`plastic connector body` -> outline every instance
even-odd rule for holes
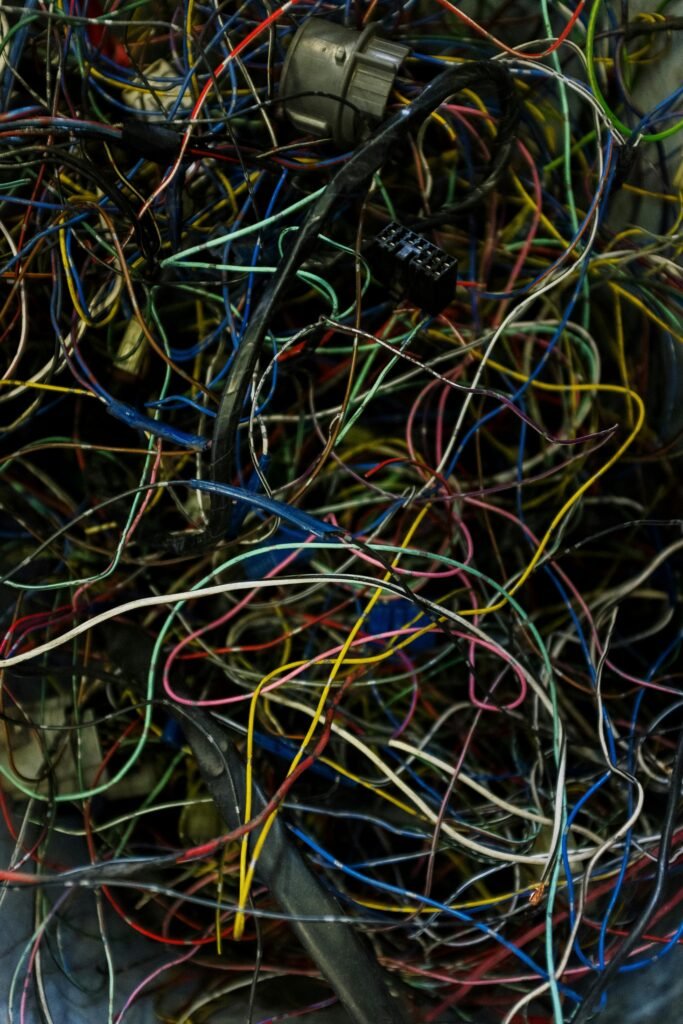
[[[458,274],[458,260],[434,244],[425,237],[395,222],[389,222],[372,243],[367,255],[373,273],[390,291],[395,298],[405,297],[416,306],[433,315],[437,314],[447,307],[454,298]]]
[[[384,118],[387,103],[397,72],[411,48],[377,36],[377,26],[371,25],[360,32],[315,16],[304,21],[290,44],[281,79],[280,94],[288,117],[299,130],[321,137],[332,137],[339,146],[353,145],[368,135],[372,127]]]
[[[135,119],[130,119],[123,123],[121,134],[121,145],[135,155],[160,164],[172,163],[180,155],[182,144],[182,136],[172,128]]]

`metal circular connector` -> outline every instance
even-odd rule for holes
[[[399,68],[410,48],[379,37],[375,25],[369,26],[360,33],[320,18],[310,18],[304,22],[292,40],[283,70],[280,91],[288,118],[302,131],[321,137],[331,137],[342,146],[356,143],[367,135],[372,126],[383,119],[389,95]]]

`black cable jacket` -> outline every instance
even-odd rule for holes
[[[352,927],[333,920],[341,914],[340,906],[308,867],[296,846],[292,842],[280,818],[276,816],[258,861],[257,876],[268,888],[281,909],[294,918],[329,916],[331,921],[325,923],[294,919],[291,924],[302,944],[332,987],[355,1024],[406,1024],[406,1018],[399,1002],[391,996],[387,984],[387,977],[377,963],[371,950]],[[241,826],[246,787],[245,767],[226,729],[204,710],[187,706],[169,709],[181,724],[196,757],[200,772],[218,810],[231,831]],[[254,810],[255,815],[266,805],[266,799],[256,785],[252,785]],[[256,829],[249,842],[252,846],[260,831]]]
[[[572,1019],[571,1024],[585,1024],[590,1017],[594,1006],[598,1002],[616,973],[640,939],[652,915],[661,899],[668,871],[671,844],[676,822],[676,814],[681,796],[681,786],[683,778],[683,727],[681,727],[674,758],[655,875],[655,883],[650,896],[640,915],[614,956],[589,988],[577,1013]]]
[[[308,867],[280,818],[276,817],[258,861],[257,876],[268,888],[281,910],[292,918],[291,926],[347,1010],[355,1024],[408,1024],[400,1003],[389,993],[387,978],[361,936],[350,925],[334,920],[343,914],[337,902]],[[230,730],[202,708],[182,706],[164,701],[165,706],[181,725],[215,805],[231,831],[243,825],[242,810],[245,804],[246,778],[245,767],[235,747]],[[142,680],[146,678],[154,642],[144,631],[127,624],[111,622],[108,627],[107,646],[113,660],[125,673]],[[267,801],[255,782],[252,786],[254,814],[258,814]],[[252,835],[252,844],[260,833],[258,828]],[[319,918],[315,921],[297,920],[305,917]]]
[[[270,279],[250,319],[224,387],[214,425],[210,470],[212,481],[221,482],[231,479],[240,418],[259,352],[277,304],[299,268],[316,246],[320,234],[332,214],[365,191],[393,148],[415,124],[420,123],[445,100],[459,90],[488,81],[495,85],[502,100],[507,98],[505,121],[513,124],[516,101],[513,79],[508,70],[499,62],[483,61],[449,68],[436,77],[410,105],[401,109],[378,128],[368,141],[361,145],[330,182],[323,194],[310,209],[291,247],[281,260],[277,271]],[[224,537],[228,527],[230,500],[222,496],[212,496],[206,540],[214,542]],[[494,186],[508,158],[512,137],[506,126],[505,133],[510,136],[501,156],[497,152],[489,175],[477,188],[476,202]],[[180,551],[184,549],[183,538],[178,538]]]
[[[496,136],[493,142],[493,154],[484,179],[477,185],[468,190],[461,200],[456,203],[445,205],[432,214],[407,221],[412,229],[419,231],[432,227],[450,223],[463,213],[471,210],[485,200],[494,189],[508,166],[517,136],[517,131],[521,115],[521,104],[511,76],[508,74],[495,80],[498,96],[500,115],[498,120]]]
[[[641,22],[625,24],[619,27],[601,32],[596,34],[596,40],[605,38],[621,36],[626,39],[630,39],[651,34],[683,29],[683,17],[671,17],[664,20],[650,23]]]
[[[147,261],[148,269],[153,269],[160,246],[160,236],[153,213],[149,209],[141,219],[138,215],[138,211],[114,182],[98,169],[92,161],[87,163],[70,153],[55,148],[41,152],[40,157],[41,162],[68,166],[96,184],[108,197],[134,229],[137,243]]]

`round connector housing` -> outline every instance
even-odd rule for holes
[[[283,70],[280,92],[287,115],[297,128],[319,137],[331,137],[341,146],[355,144],[370,133],[372,126],[383,119],[389,95],[397,73],[410,48],[377,36],[377,26],[371,25],[359,32],[320,18],[309,18],[301,26],[291,42]]]

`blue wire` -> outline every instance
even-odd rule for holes
[[[473,927],[504,947],[544,980],[548,978],[547,972],[520,948],[473,915],[450,907],[423,894],[413,893],[367,875],[344,864],[325,850],[313,839],[296,826],[290,826],[295,835],[327,863],[331,867],[341,871],[347,876],[372,887],[399,897],[403,900],[430,907]],[[564,985],[559,985],[560,989],[565,996],[578,1004],[581,998],[575,991]]]
[[[610,918],[621,892],[627,868],[632,840],[632,829],[628,829],[625,839],[625,845],[619,873],[601,926],[599,946],[599,969],[604,971],[605,965],[604,953],[605,949],[606,933]],[[647,692],[646,688],[641,688],[636,695],[630,726],[628,753],[628,771],[633,772],[635,757],[635,737],[637,721],[641,706]],[[677,635],[672,641],[661,653],[645,677],[649,683],[681,641],[681,635]],[[632,788],[629,787],[628,815],[632,814]],[[628,965],[629,969],[635,969],[632,965]],[[659,956],[663,955],[661,950]]]
[[[243,502],[257,509],[263,509],[292,523],[296,526],[318,537],[339,535],[339,528],[324,522],[300,510],[281,502],[261,494],[254,494],[245,489],[226,484],[203,480],[192,479],[181,482],[192,489],[227,496],[238,502]]]
[[[510,397],[510,402],[517,403],[530,387],[533,381],[537,379],[545,367],[555,347],[559,341],[568,323],[579,295],[587,270],[586,264],[584,263],[567,306],[563,314],[562,319],[555,330],[545,351],[529,376]],[[479,419],[467,432],[451,459],[445,472],[446,476],[450,476],[454,471],[468,443],[480,429],[507,409],[508,405],[499,405]]]

